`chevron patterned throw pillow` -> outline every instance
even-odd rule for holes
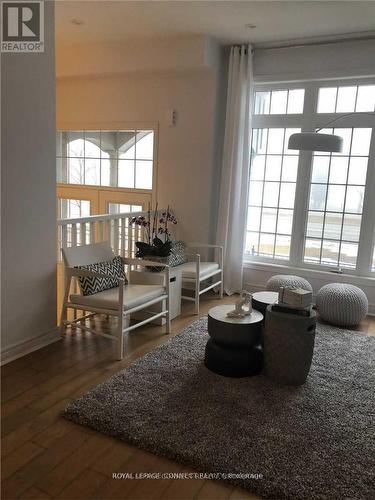
[[[127,281],[121,257],[117,256],[109,261],[102,262],[91,264],[84,266],[75,266],[79,269],[94,271],[108,276],[106,278],[102,278],[85,276],[79,278],[80,287],[83,295],[90,295],[112,288],[118,287],[118,279],[124,279],[126,284]]]

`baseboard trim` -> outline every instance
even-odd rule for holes
[[[244,283],[243,287],[250,292],[252,292],[265,291],[266,289],[265,285],[256,284],[250,283]],[[375,304],[369,304],[369,308],[368,313],[369,316],[375,316]],[[315,301],[315,296],[313,296],[313,301]]]
[[[37,337],[21,342],[12,345],[6,348],[1,351],[1,357],[0,366],[4,365],[28,354],[60,340],[59,331],[57,327],[56,327]]]

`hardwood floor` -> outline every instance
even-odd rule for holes
[[[125,344],[126,355],[121,362],[112,360],[112,341],[86,333],[71,332],[62,340],[4,366],[2,371],[2,499],[41,499],[60,498],[72,500],[95,499],[161,499],[165,500],[204,499],[254,499],[258,497],[222,482],[197,479],[174,480],[170,479],[154,480],[147,479],[121,480],[112,479],[112,472],[195,472],[166,459],[155,456],[116,440],[61,419],[60,413],[69,402],[105,380],[175,334],[197,318],[193,314],[193,304],[184,304],[182,316],[172,322],[172,334],[167,336],[162,333],[160,327],[146,326],[128,335]],[[375,335],[375,318],[367,317],[357,329]],[[202,298],[201,315],[205,315],[210,307],[218,303],[217,298],[207,295]],[[94,321],[94,327],[106,329],[112,326],[106,321]],[[221,303],[232,303],[235,299],[226,296]]]

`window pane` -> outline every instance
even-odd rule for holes
[[[325,208],[325,203],[327,190],[327,186],[325,185],[312,184],[311,186],[310,197],[310,201],[309,208],[313,210],[324,210]]]
[[[318,98],[318,108],[317,113],[331,113],[335,112],[336,101],[337,87],[331,88],[320,88]]]
[[[295,188],[295,183],[282,183],[281,186],[280,191],[280,195],[279,206],[283,208],[294,208]]]
[[[153,158],[154,137],[154,133],[149,131],[138,131],[137,135],[136,150],[136,158],[139,160],[152,160]]]
[[[300,132],[298,128],[292,129],[275,128],[271,129],[253,129],[252,159],[250,175],[247,223],[248,234],[246,238],[246,251],[248,255],[261,256],[272,258],[285,259],[289,258],[292,228],[295,191],[298,168],[298,150],[289,155],[285,155],[287,137],[289,133]],[[256,151],[266,151],[265,154],[254,155]],[[275,241],[279,247],[275,250]],[[258,247],[258,236],[260,242]]]
[[[255,181],[250,181],[249,194],[249,205],[256,206],[261,206],[262,202],[262,200],[263,182]]]
[[[90,185],[99,185],[100,183],[100,159],[85,159],[85,184]]]
[[[84,137],[84,132],[79,132],[71,131],[66,133],[67,147],[67,156],[75,158],[79,157],[83,158],[85,153],[84,148],[85,144]]]
[[[85,158],[101,158],[101,142],[100,131],[85,131]]]
[[[108,160],[102,159],[101,162],[101,180],[100,184],[103,186],[109,186],[111,185],[110,180],[111,166],[111,162],[115,161],[114,168],[116,172],[117,168],[117,160]],[[112,185],[117,185],[117,181]]]
[[[301,129],[299,128],[289,128],[285,129],[284,149],[284,154],[291,155],[297,155],[299,154],[297,150],[288,149],[288,143],[290,135],[301,132]]]
[[[354,128],[353,131],[353,135],[351,153],[352,156],[358,155],[359,156],[368,156],[369,152],[372,130],[369,128]]]
[[[137,184],[137,188],[152,189],[154,138],[154,132],[150,130],[108,130],[102,131],[98,130],[72,131],[59,131],[56,136],[57,148],[57,178],[59,182],[86,185],[95,185],[134,188],[135,173],[131,171],[130,164],[121,163],[126,160],[132,160],[134,169],[137,161],[139,173]]]
[[[78,159],[69,158],[67,159],[68,177],[68,183],[77,184],[84,184],[84,160],[82,159]]]
[[[258,155],[253,157],[251,165],[250,174],[250,179],[255,180],[263,180],[264,178],[265,162],[265,155]]]
[[[339,249],[340,245],[339,242],[336,242],[327,240],[323,240],[322,249],[322,256],[321,254],[322,263],[324,263],[328,265],[337,266],[338,264]]]
[[[284,156],[282,166],[282,181],[287,181],[296,182],[297,178],[298,166],[298,157],[296,156],[291,156],[287,155],[289,156]]]
[[[326,213],[324,225],[324,238],[336,240],[340,240],[341,236],[342,220],[342,214],[330,213]]]
[[[325,183],[328,181],[329,158],[329,156],[314,156],[313,161],[312,182]]]
[[[268,139],[267,152],[269,154],[281,154],[283,151],[284,133],[284,129],[280,128],[272,128],[274,129],[269,129]]]
[[[90,201],[86,200],[78,199],[70,199],[60,198],[58,206],[59,206],[58,214],[58,218],[75,218],[88,217],[90,214]]]
[[[273,155],[275,156],[269,156],[267,157],[266,168],[266,174],[265,176],[266,180],[278,181],[280,180],[281,170],[282,156],[278,155]]]
[[[255,114],[269,114],[270,100],[270,92],[256,92],[255,95]]]
[[[329,183],[336,184],[345,184],[347,179],[348,161],[348,157],[332,157],[331,162],[330,168]]]
[[[135,178],[134,173],[134,161],[130,160],[118,160],[118,186],[121,187],[134,188],[134,182]]]
[[[362,213],[363,206],[364,192],[364,186],[348,186],[346,199],[345,210],[346,212],[355,213]]]
[[[135,187],[141,189],[152,189],[152,161],[142,161],[136,160],[136,178]]]
[[[292,234],[293,212],[294,211],[290,210],[280,209],[278,214],[277,229],[277,233],[286,235],[290,235]]]
[[[358,246],[357,244],[347,243],[342,243],[340,251],[340,258],[339,265],[343,267],[351,268],[355,268],[356,266],[357,257],[358,251]]]
[[[353,112],[355,108],[356,96],[357,90],[357,86],[345,86],[343,87],[339,87],[337,95],[337,100],[336,111],[337,113],[346,112]]]
[[[367,170],[368,158],[366,157],[351,157],[349,165],[349,170],[348,183],[351,184],[361,185],[365,185],[366,181]]]
[[[347,156],[350,154],[350,150],[352,137],[352,129],[350,128],[335,128],[337,129],[333,129],[333,133],[342,137],[343,141],[343,145],[342,152],[338,153],[333,153],[334,156]]]
[[[279,183],[271,182],[265,182],[263,198],[263,206],[268,207],[276,207],[278,204],[279,188],[280,184]]]
[[[261,212],[261,208],[255,207],[248,207],[247,225],[247,229],[250,231],[259,231],[260,225]]]
[[[307,236],[312,237],[318,238],[322,237],[324,218],[324,212],[314,212],[310,211],[308,214],[307,229]]]
[[[272,91],[271,98],[271,103],[270,114],[285,114],[286,112],[287,98],[288,92],[286,91]]]
[[[275,257],[283,259],[289,259],[290,249],[291,243],[291,239],[289,236],[277,235],[276,234],[275,253]]]
[[[129,131],[119,131],[117,135],[118,153],[118,157],[121,159],[135,159],[135,151],[136,133],[133,129]]]
[[[305,256],[304,260],[307,262],[318,263],[320,262],[321,246],[321,242],[320,240],[310,239],[306,239],[305,248]]]
[[[327,199],[326,210],[331,211],[336,211],[338,212],[343,210],[345,197],[345,186],[341,186],[330,185],[328,188]]]
[[[275,237],[274,235],[266,234],[261,233],[260,235],[259,252],[260,254],[273,256],[274,249]]]
[[[276,229],[277,209],[274,209],[264,208],[262,213],[261,230],[262,232],[275,233]]]
[[[251,151],[252,155],[257,154],[265,154],[266,152],[268,133],[268,129],[255,129],[253,130],[252,139],[252,147]]]
[[[361,219],[362,219],[360,215],[346,214],[344,216],[344,222],[343,226],[342,239],[347,241],[351,241],[358,242],[359,240],[360,231],[361,223]]]
[[[305,90],[303,89],[295,89],[289,91],[288,102],[287,113],[290,114],[299,114],[303,113],[304,99]]]
[[[358,91],[356,108],[356,112],[364,112],[368,111],[372,112],[375,111],[375,85],[362,85],[358,87]]]
[[[246,237],[246,242],[245,249],[246,253],[247,253],[251,255],[257,255],[258,253],[258,243],[259,233],[249,232],[247,232]]]

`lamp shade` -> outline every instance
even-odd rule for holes
[[[318,133],[294,133],[289,138],[288,145],[288,149],[297,150],[315,151],[334,152],[342,152],[343,141],[342,137],[337,135]]]

